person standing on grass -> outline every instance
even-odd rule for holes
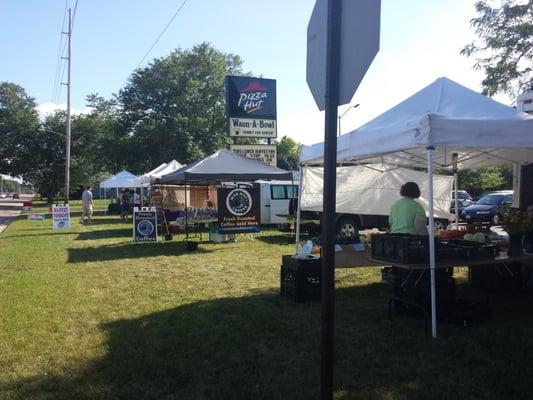
[[[82,194],[82,213],[80,221],[81,225],[85,223],[85,217],[87,217],[87,222],[90,223],[91,221],[92,216],[93,212],[93,195],[91,191],[91,187],[89,186],[85,186],[85,189]]]
[[[136,207],[140,209],[141,207],[141,197],[139,193],[135,192],[133,196],[133,206]]]
[[[120,217],[121,221],[126,222],[129,210],[130,205],[130,201],[128,191],[127,189],[124,189],[120,197],[121,210],[121,214]]]

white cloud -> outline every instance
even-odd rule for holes
[[[47,115],[51,114],[58,110],[67,110],[67,104],[57,104],[55,103],[48,102],[39,104],[36,108],[39,114],[39,119],[44,120]],[[87,114],[91,111],[91,107],[86,107],[82,109],[71,108],[71,115]]]

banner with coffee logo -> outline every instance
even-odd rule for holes
[[[276,107],[276,81],[272,79],[246,77],[226,76],[226,114],[228,119],[229,135],[235,137],[277,138]]]
[[[260,216],[260,201],[259,190],[255,188],[222,188],[217,190],[218,210],[218,215],[219,233],[230,234],[242,233],[259,232]]]

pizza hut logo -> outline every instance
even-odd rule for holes
[[[238,102],[238,107],[239,107],[249,114],[253,113],[264,108],[264,102],[268,97],[268,93],[267,88],[262,85],[257,81],[253,81],[255,82],[250,82],[247,86],[240,90],[240,94]]]

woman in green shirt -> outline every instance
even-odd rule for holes
[[[389,218],[389,222],[391,229],[391,233],[399,233],[425,235],[428,234],[426,223],[426,214],[422,206],[415,199],[420,197],[420,190],[418,186],[415,182],[408,182],[401,186],[400,193],[402,198],[395,202],[391,208]]]

